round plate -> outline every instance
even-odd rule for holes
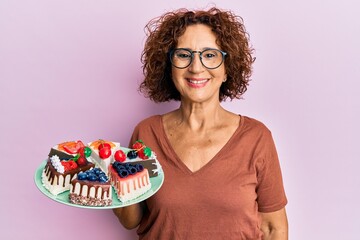
[[[130,205],[138,203],[145,200],[155,194],[159,190],[163,183],[164,179],[164,174],[160,170],[158,176],[150,178],[151,185],[151,189],[144,194],[133,200],[125,202],[121,202],[118,198],[113,187],[112,188],[113,193],[112,194],[113,197],[111,206],[101,206],[103,207],[95,206],[86,206],[74,204],[69,201],[69,190],[60,194],[56,196],[51,194],[43,185],[42,180],[42,172],[46,164],[47,160],[45,160],[36,170],[34,180],[35,178],[35,183],[39,190],[44,194],[51,199],[56,201],[70,206],[82,208],[99,209],[110,209],[129,206]]]

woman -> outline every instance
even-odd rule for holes
[[[131,229],[139,226],[137,233],[141,239],[287,239],[287,219],[285,211],[287,200],[284,192],[279,162],[270,131],[259,121],[224,110],[220,103],[227,98],[240,98],[247,88],[253,61],[252,52],[242,20],[231,12],[212,8],[207,11],[189,11],[185,9],[167,13],[159,18],[153,20],[147,25],[148,35],[142,57],[145,78],[139,89],[154,102],[163,102],[172,100],[180,101],[180,107],[170,113],[150,117],[139,123],[135,129],[131,141],[141,139],[155,151],[164,171],[165,180],[163,186],[155,195],[144,202],[127,207],[115,209],[114,213],[125,228]]]

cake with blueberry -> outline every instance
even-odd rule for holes
[[[69,198],[70,202],[78,205],[91,206],[108,206],[112,205],[112,188],[109,180],[106,174],[99,168],[95,168],[82,172],[78,173],[77,177],[71,181]]]
[[[151,189],[151,184],[148,170],[140,164],[122,163],[115,161],[109,168],[110,179],[112,186],[113,186],[118,198],[122,202],[126,202],[135,199],[144,194]]]
[[[127,148],[122,148],[122,147],[114,153],[114,160],[118,161],[119,162],[125,162],[130,163],[134,165],[139,164],[143,165],[144,168],[148,169],[150,178],[158,176],[158,173],[160,169],[160,165],[158,161],[154,152],[147,146],[146,146],[142,140],[138,140],[133,144],[131,149]]]
[[[92,152],[91,154],[91,158],[96,165],[102,169],[105,173],[106,174],[108,174],[108,169],[111,163],[114,162],[114,153],[119,149],[120,145],[120,143],[116,142],[108,141],[100,139],[89,143],[88,144]]]
[[[85,171],[94,167],[95,165],[87,160],[91,153],[90,148],[84,146],[79,148],[72,158],[68,159],[63,159],[56,155],[49,156],[49,157],[42,173],[42,182],[44,187],[53,195],[57,195],[70,189],[70,185],[71,181],[75,178],[79,172]]]

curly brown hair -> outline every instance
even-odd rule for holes
[[[217,37],[217,43],[223,51],[227,52],[225,60],[225,68],[227,75],[227,81],[221,85],[219,99],[221,102],[227,98],[233,99],[240,98],[247,89],[248,84],[252,71],[252,64],[255,58],[252,56],[253,50],[249,43],[249,35],[246,31],[243,23],[243,19],[230,11],[221,10],[215,7],[213,7],[208,10],[191,11],[187,9],[180,9],[176,11],[166,13],[159,17],[151,20],[145,27],[147,38],[141,58],[145,78],[138,89],[147,97],[156,102],[164,102],[172,100],[179,101],[180,95],[172,80],[171,71],[171,63],[169,57],[169,52],[176,47],[178,38],[184,33],[187,26],[195,24],[204,24],[210,26]]]

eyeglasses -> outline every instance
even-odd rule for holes
[[[222,64],[227,53],[222,51],[218,49],[215,49],[209,48],[202,51],[192,51],[188,49],[184,48],[175,48],[177,49],[173,49],[170,53],[170,60],[173,66],[177,68],[182,69],[187,68],[192,62],[194,58],[194,53],[199,53],[200,60],[203,66],[208,69],[216,69]]]

